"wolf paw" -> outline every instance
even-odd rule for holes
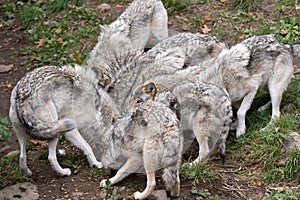
[[[96,162],[90,164],[92,168],[94,166],[100,169],[101,168],[103,168],[103,166],[102,162],[100,162],[96,161]]]
[[[244,135],[245,131],[245,128],[238,128],[236,132],[236,138],[238,138],[243,135]]]
[[[25,169],[21,169],[21,171],[22,173],[28,175],[26,176],[31,176],[32,175],[32,171],[28,168],[23,168]]]
[[[137,191],[136,193],[135,191],[134,195],[133,193],[134,199],[144,199],[145,197],[144,198],[142,193]]]
[[[106,187],[106,185],[107,179],[103,179],[100,183],[100,187]]]
[[[69,168],[65,168],[60,171],[56,173],[60,176],[70,176],[71,174],[71,170]]]

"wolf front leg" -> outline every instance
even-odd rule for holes
[[[131,152],[130,155],[130,156],[126,162],[117,172],[115,176],[109,179],[110,180],[105,179],[100,182],[100,187],[105,187],[107,183],[108,180],[112,186],[113,185],[122,180],[129,175],[137,172],[142,168],[143,164],[142,156],[138,153]]]
[[[138,192],[138,191],[134,193],[134,198],[137,199],[144,199],[148,197],[153,191],[156,185],[155,176],[155,171],[152,171],[147,173],[147,185],[144,191],[142,192]]]
[[[57,175],[62,176],[67,176],[71,175],[71,170],[68,168],[62,168],[59,164],[57,160],[56,151],[58,140],[58,138],[56,138],[48,142],[48,159],[52,168],[57,174]]]

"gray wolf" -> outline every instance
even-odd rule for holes
[[[179,197],[180,184],[179,171],[181,163],[182,144],[183,140],[178,117],[178,113],[179,105],[175,98],[169,93],[164,93],[153,100],[145,101],[138,99],[133,105],[128,108],[126,113],[117,120],[106,134],[106,143],[109,147],[104,149],[111,152],[103,153],[103,161],[104,165],[115,166],[116,158],[111,159],[111,155],[118,155],[123,154],[127,159],[119,169],[114,177],[107,180],[105,179],[101,181],[100,186],[103,187],[108,183],[115,184],[123,179],[131,173],[146,172],[147,178],[147,186],[143,192],[134,192],[134,199],[145,199],[154,189],[156,184],[155,179],[155,172],[160,169],[164,170],[162,177],[165,183],[167,191],[170,191],[171,196]]]
[[[283,94],[291,79],[294,71],[293,62],[293,57],[300,57],[300,45],[298,44],[290,45],[284,44],[278,41],[273,34],[268,35],[262,35],[249,37],[239,43],[245,45],[251,50],[251,58],[248,66],[245,68],[244,73],[246,75],[241,82],[237,83],[243,84],[243,88],[237,88],[235,90],[232,86],[230,93],[236,93],[240,95],[242,94],[237,92],[240,89],[241,89],[245,96],[243,101],[239,108],[237,115],[238,116],[237,135],[239,137],[245,133],[245,116],[247,111],[250,107],[253,99],[254,99],[256,92],[259,88],[268,88],[272,105],[272,114],[270,124],[280,117],[280,105]],[[264,109],[265,106],[261,106],[260,110]],[[236,73],[237,79],[239,74]],[[234,102],[239,99],[235,98]]]
[[[87,136],[98,135],[98,131],[104,129],[103,124],[110,126],[113,120],[118,114],[118,108],[114,106],[113,101],[109,101],[110,98],[104,90],[97,88],[98,83],[93,71],[84,69],[78,66],[74,68],[70,66],[57,67],[53,66],[45,66],[34,70],[26,74],[23,78],[19,80],[12,92],[11,97],[11,103],[9,115],[14,130],[17,136],[21,150],[20,157],[20,170],[27,175],[33,174],[27,165],[26,150],[26,144],[28,136],[39,139],[48,141],[48,148],[49,152],[48,159],[53,170],[60,176],[67,176],[71,174],[71,170],[67,168],[62,168],[57,161],[56,150],[59,133],[63,133],[66,139],[84,152],[91,166],[102,167],[102,163],[97,160],[91,147],[80,133],[86,134]],[[99,116],[106,116],[100,118]]]
[[[147,43],[151,33],[160,41],[168,37],[168,19],[167,12],[161,0],[133,0],[129,6],[115,21],[108,25],[101,26],[101,32],[98,38],[98,42],[90,53],[85,65],[86,67],[91,68],[96,72],[100,82],[103,85],[111,79],[124,63],[128,62],[128,60],[144,48]]]
[[[187,67],[187,68],[177,71],[172,74],[165,74],[156,76],[145,81],[134,89],[131,95],[134,96],[135,94],[148,96],[145,89],[147,85],[153,83],[159,86],[158,91],[164,91],[174,87],[179,84],[187,81],[196,82],[204,82],[213,84],[225,89],[228,93],[230,97],[231,103],[236,99],[232,99],[233,95],[231,88],[239,87],[241,86],[236,83],[241,79],[237,79],[234,75],[236,71],[241,72],[239,75],[241,76],[243,75],[241,70],[248,66],[250,59],[250,50],[246,46],[241,44],[237,44],[229,49],[223,49],[220,54],[215,57],[208,60],[202,62],[197,65]],[[237,93],[239,91],[233,90]],[[242,98],[243,96],[239,97]]]
[[[291,45],[286,45],[281,43],[272,35],[263,35],[261,36],[254,36],[245,40],[240,43],[233,46],[229,49],[224,49],[218,56],[207,61],[202,62],[197,65],[191,66],[184,70],[178,71],[168,78],[164,77],[157,77],[154,79],[163,79],[166,85],[186,80],[201,81],[215,84],[226,89],[229,94],[232,104],[238,106],[237,117],[237,123],[236,138],[244,134],[246,130],[245,119],[246,115],[259,88],[263,88],[268,87],[272,103],[272,117],[270,123],[275,119],[279,118],[280,113],[279,108],[282,96],[285,89],[289,83],[293,73],[293,56],[299,56],[297,53],[299,48],[299,44]]]
[[[159,42],[148,51],[136,57],[136,60],[127,65],[123,65],[121,69],[111,81],[108,85],[105,86],[106,90],[121,107],[122,109],[128,103],[128,99],[133,89],[144,81],[157,75],[162,74],[174,73],[174,72],[196,63],[204,61],[216,56],[223,49],[228,47],[226,43],[216,37],[197,33],[179,33]]]
[[[201,82],[192,82],[186,81],[177,83],[174,87],[169,87],[163,82],[149,82],[146,84],[141,85],[135,89],[131,97],[133,102],[137,99],[141,99],[144,101],[154,98],[161,93],[169,91],[176,97],[180,106],[180,119],[182,130],[192,130],[199,144],[199,155],[191,164],[201,161],[219,152],[224,164],[225,158],[226,141],[232,120],[232,113],[231,102],[228,94],[225,89],[224,89],[212,84]],[[209,138],[212,142],[211,150],[209,147]]]

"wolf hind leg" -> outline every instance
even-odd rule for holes
[[[27,143],[27,137],[28,137],[24,129],[20,127],[15,125],[14,127],[14,131],[16,132],[17,137],[20,147],[20,151],[19,162],[20,170],[22,173],[27,175],[30,176],[32,175],[32,171],[28,168],[27,163],[26,147]]]
[[[94,166],[95,166],[98,168],[102,168],[103,166],[101,162],[97,161],[97,160],[91,147],[81,135],[78,131],[78,129],[76,128],[72,130],[67,132],[64,134],[67,140],[72,143],[72,144],[78,148],[83,151],[86,156],[91,167]]]
[[[271,121],[279,118],[280,116],[280,106],[283,94],[291,79],[293,72],[294,67],[293,69],[292,59],[288,59],[282,60],[282,56],[278,57],[274,66],[275,70],[274,69],[274,73],[270,78],[268,84],[269,91],[271,99],[272,105],[272,114]],[[285,71],[284,72],[279,69],[284,69]]]
[[[194,161],[189,164],[191,165],[195,164],[199,162],[200,162],[206,158],[209,152],[209,146],[208,142],[209,138],[209,131],[207,125],[206,123],[206,125],[200,122],[200,120],[198,121],[196,120],[193,126],[193,130],[195,134],[199,147],[199,152],[198,156]]]
[[[50,140],[48,143],[48,159],[52,169],[60,176],[67,176],[71,175],[71,170],[68,168],[62,168],[59,164],[57,160],[56,151],[58,140],[58,138],[57,138]]]
[[[244,97],[240,107],[239,108],[237,114],[238,126],[237,124],[236,137],[238,138],[244,134],[245,134],[246,129],[245,120],[246,114],[249,109],[250,108],[254,98],[257,92],[258,87],[254,88],[253,88],[251,92],[250,92]]]

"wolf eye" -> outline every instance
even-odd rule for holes
[[[138,98],[137,100],[136,98],[136,103],[140,103],[144,101],[140,98]]]

